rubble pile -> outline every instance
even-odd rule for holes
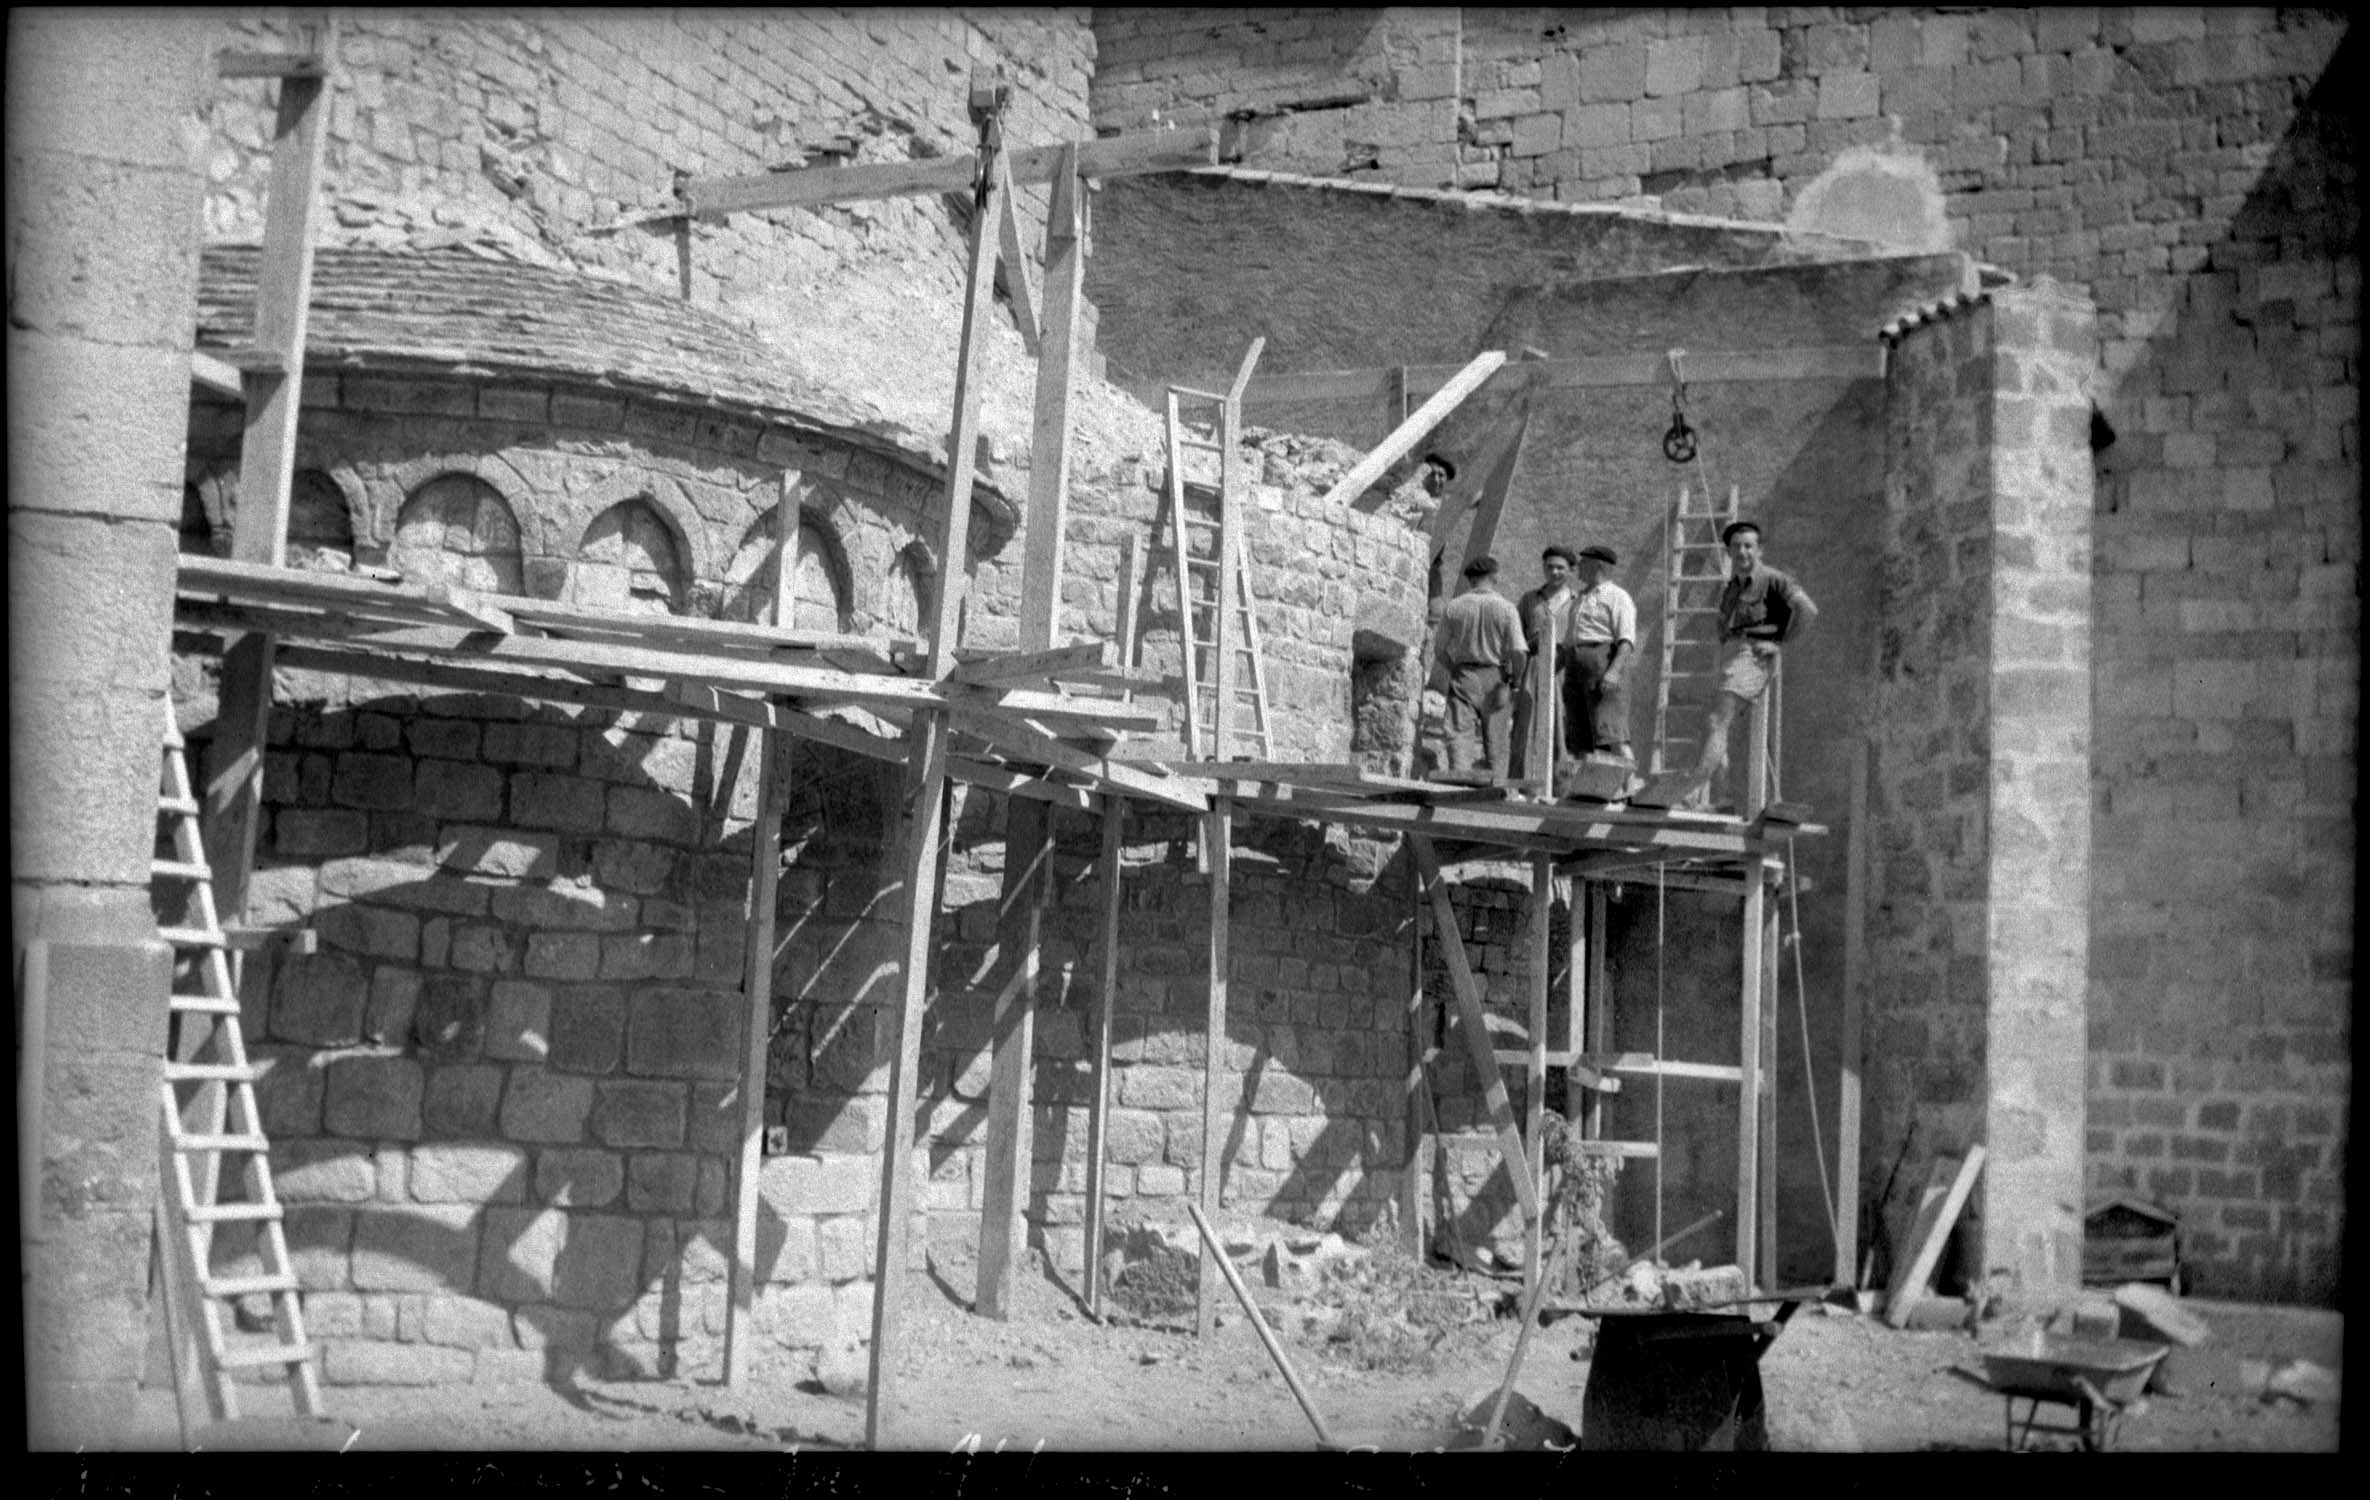
[[[1358,1370],[1429,1371],[1442,1342],[1457,1328],[1490,1318],[1490,1308],[1466,1275],[1427,1266],[1394,1246],[1371,1250],[1341,1244],[1337,1236],[1327,1235],[1304,1258],[1311,1272],[1262,1278],[1267,1286],[1288,1293],[1291,1300],[1283,1315],[1285,1325],[1319,1347],[1328,1358]],[[1270,1249],[1269,1265],[1290,1265],[1280,1244]]]

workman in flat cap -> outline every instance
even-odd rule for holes
[[[1542,582],[1517,599],[1517,609],[1523,623],[1525,649],[1533,663],[1549,649],[1548,640],[1552,634],[1559,683],[1566,656],[1562,649],[1571,639],[1569,611],[1573,596],[1572,582],[1578,556],[1568,547],[1558,542],[1545,548],[1541,555]],[[1539,709],[1528,674],[1513,689],[1514,708],[1511,747],[1512,775],[1519,780],[1535,775],[1537,769],[1528,765],[1534,718]],[[1558,737],[1568,738],[1567,728],[1558,727]],[[1550,749],[1551,758],[1560,759],[1560,752]]]
[[[1510,685],[1521,680],[1527,662],[1522,623],[1514,603],[1497,590],[1497,559],[1486,555],[1476,558],[1462,570],[1467,588],[1444,607],[1434,637],[1434,668],[1446,678],[1446,749],[1449,771],[1484,770],[1503,775],[1508,766],[1504,732]]]
[[[1575,567],[1577,585],[1566,613],[1568,624],[1563,683],[1567,751],[1576,757],[1595,753],[1633,765],[1626,684],[1636,653],[1637,612],[1633,598],[1611,577],[1619,559],[1612,547],[1594,543],[1580,550]]]

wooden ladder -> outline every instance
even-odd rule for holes
[[[1684,486],[1666,519],[1661,668],[1657,685],[1649,776],[1691,765],[1701,742],[1701,718],[1690,722],[1687,732],[1673,734],[1670,716],[1675,684],[1685,684],[1691,691],[1677,695],[1685,700],[1707,702],[1719,679],[1718,603],[1729,573],[1721,531],[1738,517],[1738,493],[1731,485],[1724,506],[1714,504],[1700,510],[1690,508],[1690,492]],[[1687,753],[1673,756],[1674,744]]]
[[[159,806],[158,855],[152,860],[152,895],[159,909],[159,936],[174,948],[176,981],[169,999],[170,1033],[161,1089],[161,1183],[157,1221],[176,1387],[185,1441],[193,1424],[187,1390],[202,1373],[213,1410],[225,1422],[239,1416],[233,1376],[240,1370],[277,1367],[287,1369],[299,1414],[320,1416],[320,1393],[285,1235],[283,1206],[276,1196],[255,1085],[259,1073],[247,1055],[225,933],[219,922],[182,740],[167,701]],[[225,1336],[224,1307],[231,1300],[259,1293],[272,1299],[275,1338],[267,1344],[232,1349]],[[212,1267],[215,1227],[229,1222],[255,1225],[260,1274],[220,1276]],[[244,1159],[245,1200],[226,1201],[220,1196],[225,1157]]]
[[[1167,402],[1168,483],[1166,500],[1178,586],[1188,748],[1195,759],[1274,758],[1256,598],[1250,586],[1240,503],[1245,486],[1240,471],[1242,393],[1265,342],[1253,342],[1231,390],[1224,395],[1183,387],[1170,387]],[[1186,478],[1188,453],[1216,453],[1219,482],[1214,487]]]

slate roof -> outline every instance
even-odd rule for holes
[[[531,378],[722,410],[856,446],[944,479],[945,439],[914,431],[857,396],[788,369],[765,340],[728,317],[627,283],[455,250],[402,252],[325,246],[316,251],[307,345],[307,366],[320,370]],[[203,351],[234,351],[251,343],[257,249],[217,245],[203,251],[196,341]],[[973,497],[1007,525],[1017,522],[1017,506],[1001,489],[981,478]]]

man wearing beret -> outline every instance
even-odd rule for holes
[[[1817,605],[1793,578],[1760,560],[1761,529],[1751,521],[1740,520],[1723,529],[1722,540],[1729,553],[1730,575],[1720,598],[1721,680],[1709,707],[1699,759],[1691,774],[1690,806],[1707,806],[1711,787],[1726,767],[1728,731],[1738,712],[1760,698],[1774,675],[1781,647],[1800,633],[1817,615]]]
[[[1569,655],[1561,649],[1571,640],[1570,606],[1574,597],[1571,582],[1578,558],[1563,544],[1551,544],[1541,553],[1542,583],[1521,596],[1516,605],[1523,624],[1526,652],[1535,660],[1545,648],[1551,620],[1557,645],[1556,668],[1559,684]],[[1527,764],[1536,707],[1528,673],[1513,689],[1514,707],[1511,753],[1513,774],[1518,780],[1535,773]],[[1563,710],[1565,727],[1557,732],[1568,740],[1569,708]],[[1551,748],[1550,759],[1560,759],[1560,754]]]
[[[1570,644],[1564,677],[1566,744],[1573,755],[1597,753],[1632,762],[1626,680],[1636,649],[1637,614],[1633,598],[1609,576],[1619,560],[1612,548],[1599,544],[1583,547],[1576,562],[1579,587],[1568,610]]]
[[[1449,771],[1477,769],[1501,773],[1507,769],[1504,721],[1510,683],[1520,681],[1527,662],[1521,618],[1513,602],[1498,591],[1494,579],[1499,566],[1493,557],[1481,556],[1464,568],[1467,589],[1444,607],[1434,638],[1434,668],[1446,678],[1446,750]]]

